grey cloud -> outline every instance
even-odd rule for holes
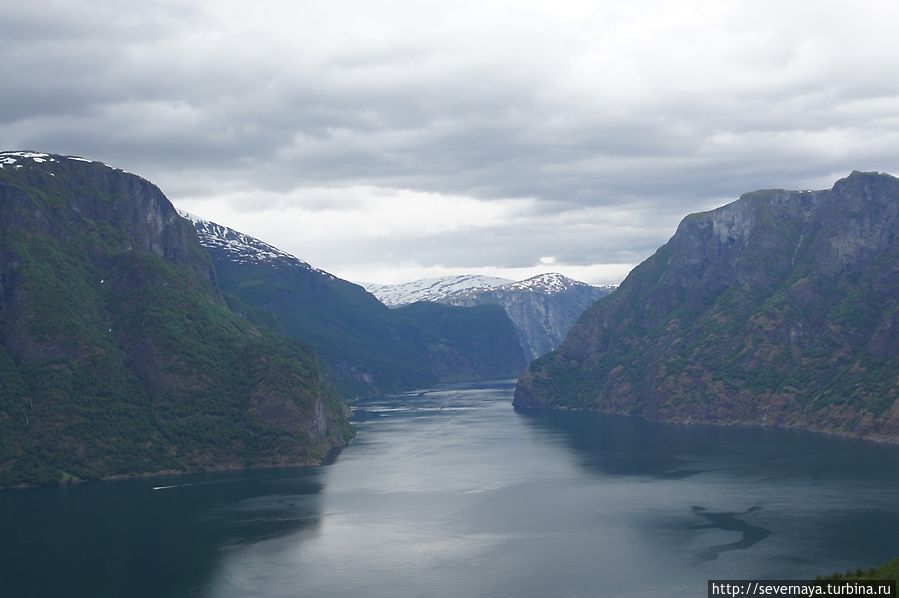
[[[647,220],[604,240],[567,224],[564,230],[541,232],[532,222],[526,230],[469,231],[418,239],[413,233],[389,243],[346,250],[347,260],[381,252],[385,259],[413,251],[423,263],[524,265],[543,255],[555,255],[573,264],[631,259],[666,240],[658,225],[761,187],[791,187],[829,179],[853,169],[899,170],[899,83],[891,76],[899,62],[897,48],[870,43],[864,33],[844,33],[848,40],[831,39],[839,29],[825,8],[807,30],[793,28],[776,6],[760,5],[758,19],[746,25],[765,33],[766,44],[752,51],[741,46],[713,66],[713,71],[697,74],[675,59],[681,43],[685,52],[715,53],[670,33],[642,51],[637,43],[623,46],[644,55],[608,55],[606,27],[620,26],[620,18],[585,24],[576,43],[548,29],[529,45],[528,29],[493,32],[471,17],[474,33],[468,41],[464,24],[452,35],[426,24],[455,14],[455,7],[442,6],[438,17],[412,2],[392,13],[387,3],[373,8],[352,4],[366,15],[387,11],[380,38],[363,26],[343,33],[341,20],[316,21],[325,4],[304,3],[292,17],[290,35],[239,24],[239,10],[219,13],[217,3],[145,2],[124,7],[119,1],[20,3],[3,13],[4,61],[0,61],[0,137],[7,146],[86,155],[149,177],[176,200],[179,196],[214,197],[226,190],[258,190],[286,194],[280,202],[302,202],[302,188],[362,185],[466,195],[486,200],[536,197],[536,216],[575,211],[583,206],[636,206]],[[594,51],[599,75],[594,86],[577,80],[598,72],[573,68]],[[833,64],[826,64],[828,42],[845,42]],[[247,200],[245,211],[271,207],[271,200]],[[315,29],[322,23],[336,28],[332,35]],[[727,23],[740,35],[740,19]],[[258,10],[289,5],[263,4]]]
[[[557,262],[575,266],[597,264],[635,264],[653,252],[673,232],[680,217],[655,214],[650,222],[649,214],[636,210],[632,214],[635,223],[631,226],[613,226],[596,223],[571,224],[560,220],[548,222],[536,214],[521,218],[512,218],[500,225],[435,233],[410,234],[385,238],[358,237],[308,245],[295,250],[302,258],[322,263],[338,270],[353,265],[382,262],[403,263],[411,257],[422,267],[449,266],[464,268],[523,268],[535,266],[544,255],[554,257]],[[284,238],[281,246],[289,247],[289,239]],[[302,222],[296,225],[302,231]]]

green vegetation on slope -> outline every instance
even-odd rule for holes
[[[429,363],[413,343],[414,332],[389,309],[359,286],[337,278],[332,278],[288,260],[260,264],[235,261],[220,249],[211,248],[218,281],[223,290],[255,309],[271,315],[287,334],[310,344],[329,366],[335,381],[346,396],[368,394],[371,390],[388,391],[432,385],[439,380]]]
[[[823,580],[832,580],[836,581],[845,580],[890,580],[899,581],[899,558],[866,570],[859,569],[817,578]]]
[[[442,381],[460,381],[478,379],[494,379],[514,377],[521,373],[526,364],[523,352],[514,325],[501,305],[485,305],[474,307],[457,307],[431,302],[418,302],[394,310],[419,331],[417,343],[439,374]]]
[[[654,255],[637,267],[611,296],[601,299],[583,316],[559,350],[533,362],[518,384],[515,404],[522,407],[561,407],[593,409],[678,421],[780,425],[894,441],[899,440],[899,378],[899,238],[899,180],[887,175],[854,173],[829,191],[809,192],[766,191],[746,195],[737,202],[714,211],[685,217],[673,238]]]
[[[515,327],[502,309],[453,309],[436,304],[397,310],[389,309],[361,287],[325,273],[261,241],[211,222],[195,220],[196,228],[213,259],[219,284],[233,299],[259,314],[264,314],[289,336],[310,343],[327,367],[344,396],[357,396],[433,385],[438,382],[471,380],[516,376],[525,366]]]
[[[294,463],[315,463],[351,434],[336,394],[322,377],[311,351],[231,313],[213,285],[209,259],[193,232],[156,188],[135,176],[101,166],[57,158],[49,163],[0,170],[0,369],[0,486],[49,483],[157,471],[180,471]]]

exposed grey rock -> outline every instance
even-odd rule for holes
[[[726,207],[685,217],[671,240],[631,272],[615,293],[597,302],[580,318],[558,350],[531,363],[516,387],[515,404],[521,407],[579,408],[634,415],[669,421],[795,427],[899,443],[899,179],[885,174],[855,172],[826,191],[767,190],[748,193]]]
[[[614,287],[595,287],[555,273],[551,273],[489,289],[454,295],[444,298],[442,302],[454,305],[469,306],[495,304],[503,306],[518,329],[521,344],[526,357],[530,360],[552,351],[561,344],[571,327],[584,311],[595,301],[611,292]]]

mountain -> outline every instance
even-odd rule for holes
[[[574,408],[637,415],[658,420],[794,427],[895,442],[899,437],[899,180],[886,174],[854,172],[827,191],[757,191],[713,211],[686,216],[669,242],[631,272],[616,292],[600,300],[581,317],[558,350],[532,363],[518,381],[514,402],[520,408]]]
[[[293,338],[308,342],[327,365],[338,387],[346,397],[429,386],[441,382],[509,377],[516,377],[528,363],[518,346],[515,329],[502,310],[477,310],[421,305],[402,310],[391,310],[362,287],[336,277],[251,236],[186,213],[181,214],[194,225],[202,245],[209,251],[220,287],[240,303],[271,316],[274,325]]]
[[[594,287],[556,273],[547,273],[517,282],[502,278],[466,275],[420,280],[394,285],[366,285],[367,289],[379,298],[386,306],[397,307],[423,300],[434,301],[450,305],[470,307],[485,305],[501,305],[515,325],[522,349],[526,358],[531,360],[558,347],[578,317],[597,299],[610,293],[615,287]]]
[[[272,316],[285,333],[310,344],[329,366],[335,381],[345,396],[351,396],[433,385],[440,380],[416,340],[416,333],[408,323],[359,286],[338,278],[251,236],[189,214],[182,213],[195,227],[201,243],[211,255],[220,288],[243,303]]]
[[[384,304],[389,307],[397,307],[414,303],[420,301],[444,302],[448,297],[477,290],[488,289],[514,282],[504,278],[474,275],[458,275],[443,277],[417,280],[405,283],[395,284],[365,284],[366,290],[373,294]]]
[[[0,486],[45,483],[121,475],[320,462],[331,449],[346,443],[351,434],[343,407],[311,351],[247,317],[231,311],[217,287],[212,262],[189,223],[181,219],[160,189],[138,176],[81,158],[33,152],[4,152],[0,154],[0,388]]]
[[[440,380],[449,382],[492,379],[515,378],[524,370],[528,363],[519,343],[516,328],[502,307],[494,305],[459,307],[424,301],[420,301],[394,310],[398,315],[408,321],[418,331],[419,337],[417,343],[434,368]]]
[[[442,301],[449,304],[462,306],[499,305],[505,309],[516,326],[526,358],[532,360],[558,347],[564,339],[571,327],[584,311],[598,299],[610,293],[615,287],[595,287],[572,279],[557,273],[547,273],[517,282],[512,282],[484,290],[472,290],[447,296]]]

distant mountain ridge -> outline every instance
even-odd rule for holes
[[[449,304],[466,306],[495,304],[503,306],[518,329],[521,345],[528,359],[534,359],[555,349],[560,345],[577,319],[597,300],[611,293],[615,287],[595,287],[556,273],[548,273],[489,289],[458,294],[448,297],[444,301]]]
[[[434,309],[414,308],[390,309],[360,286],[341,279],[254,237],[182,211],[182,216],[194,225],[201,243],[211,254],[218,282],[224,291],[255,310],[269,315],[276,325],[293,338],[310,344],[327,365],[340,390],[348,397],[430,386],[440,382],[516,377],[528,363],[518,344],[516,329],[504,312],[483,308],[473,310],[441,305]],[[469,330],[468,338],[459,335],[458,330]]]
[[[441,302],[452,295],[467,293],[479,290],[489,289],[514,282],[505,278],[476,275],[455,275],[451,276],[415,280],[406,283],[390,284],[364,284],[365,289],[373,294],[383,303],[389,307],[397,307],[414,303],[420,301],[428,301]]]
[[[504,308],[516,326],[524,355],[530,360],[555,349],[564,339],[570,328],[585,309],[598,299],[614,291],[614,286],[595,287],[557,273],[545,273],[520,281],[513,281],[500,278],[466,275],[421,280],[395,285],[369,285],[369,289],[386,304],[394,307],[422,300],[428,300],[458,306],[500,305]]]
[[[549,295],[565,292],[573,288],[579,287],[606,288],[610,291],[614,288],[613,286],[601,287],[595,287],[568,277],[558,273],[544,273],[524,280],[510,283],[496,288],[496,290],[520,290],[537,292]]]
[[[189,221],[194,225],[201,244],[208,249],[218,250],[227,254],[232,261],[242,263],[255,263],[268,262],[272,263],[280,261],[287,262],[334,279],[336,277],[325,271],[314,267],[308,263],[265,242],[225,226],[204,219],[188,212],[178,209],[178,214],[183,218]]]
[[[685,217],[670,241],[632,271],[616,292],[597,302],[579,319],[559,349],[533,362],[518,381],[514,405],[525,408],[576,408],[642,416],[658,420],[795,427],[899,443],[899,180],[887,174],[854,172],[825,191],[764,190],[746,194],[734,202],[714,210]]]

